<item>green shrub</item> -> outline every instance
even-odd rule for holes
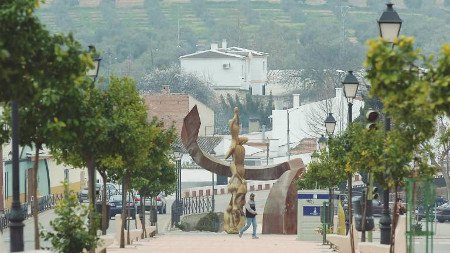
[[[97,235],[90,233],[87,224],[89,212],[89,208],[80,204],[76,196],[73,191],[69,191],[67,184],[64,184],[65,193],[65,197],[56,205],[55,212],[57,216],[53,221],[50,221],[50,225],[54,231],[49,232],[41,231],[40,235],[46,241],[50,240],[54,251],[62,253],[79,253],[86,249],[88,251],[96,248],[99,239]],[[94,218],[97,228],[98,226],[98,215]]]
[[[211,212],[206,215],[206,216],[201,218],[197,224],[195,228],[196,230],[203,231],[218,232],[219,230],[219,225],[220,223],[218,215],[215,213]]]

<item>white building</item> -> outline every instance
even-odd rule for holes
[[[192,73],[205,80],[211,83],[212,87],[219,93],[238,93],[241,91],[246,91],[251,90],[253,95],[265,95],[265,84],[267,80],[267,53],[236,47],[227,47],[227,42],[223,39],[221,47],[216,43],[211,44],[211,49],[186,55],[180,57],[180,61],[182,72]]]
[[[328,112],[332,112],[334,117],[337,122],[334,135],[338,135],[345,130],[348,124],[348,105],[342,88],[336,89],[336,97],[326,100],[300,105],[299,94],[293,94],[293,107],[286,110],[272,110],[272,122],[273,128],[271,132],[271,139],[278,139],[278,144],[283,153],[287,153],[288,146],[292,149],[303,139],[312,137],[319,138],[321,133],[325,135],[325,129],[324,122]],[[361,100],[357,98],[353,101],[352,112],[352,118],[354,119],[359,116],[360,110],[365,103]],[[282,160],[288,160],[286,155]],[[291,156],[292,159],[298,156]],[[289,129],[288,126],[288,119],[289,121]],[[281,163],[281,160],[276,161]],[[288,137],[289,139],[289,146],[288,143]]]

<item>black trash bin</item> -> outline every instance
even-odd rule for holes
[[[106,205],[107,214],[106,217],[104,217],[102,216],[102,204],[101,202],[97,202],[95,208],[96,208],[96,212],[100,215],[100,227],[104,218],[106,219],[106,229],[110,228],[109,227],[110,216],[110,208],[111,208],[109,204]]]
[[[157,222],[157,208],[155,206],[151,206],[150,211],[150,222],[151,226],[155,226]]]

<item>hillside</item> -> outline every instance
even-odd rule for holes
[[[351,0],[347,1],[331,0],[312,0],[300,1],[294,0],[242,1],[196,0],[118,0],[114,1],[86,0],[53,0],[41,6],[37,14],[51,31],[73,32],[76,38],[86,44],[95,44],[107,61],[107,71],[122,74],[127,71],[138,77],[152,68],[166,66],[177,62],[178,56],[208,48],[211,42],[227,39],[230,46],[247,47],[267,52],[271,55],[269,65],[271,69],[304,67],[310,60],[305,57],[305,50],[309,50],[308,39],[322,47],[330,45],[335,50],[344,51],[346,55],[353,50],[357,50],[359,66],[362,64],[365,40],[377,36],[377,19],[385,7],[379,0]],[[426,52],[436,52],[442,43],[450,41],[450,7],[444,7],[444,0],[437,0],[433,3],[423,0],[397,0],[395,6],[404,22],[401,33],[416,36],[418,46],[423,46]],[[416,8],[407,8],[404,1],[427,2]]]

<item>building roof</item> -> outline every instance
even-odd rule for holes
[[[184,55],[179,57],[180,59],[189,58],[235,58],[244,59],[251,56],[265,56],[269,54],[263,52],[247,49],[236,47],[229,47],[227,48],[222,48],[212,49],[201,51],[196,52],[191,54]]]
[[[201,150],[208,152],[208,153],[215,148],[222,142],[223,138],[222,136],[199,136],[197,140],[197,142]],[[180,137],[178,136],[173,144],[173,149],[177,152],[185,153],[187,154],[188,152],[183,145]]]

